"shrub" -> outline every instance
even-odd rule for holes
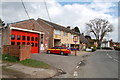
[[[114,49],[120,51],[120,47],[114,47]]]
[[[97,49],[95,45],[91,46],[93,47],[92,50],[93,52],[97,50],[95,49]]]

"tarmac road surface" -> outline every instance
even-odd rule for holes
[[[90,53],[89,54],[85,53],[85,55],[76,56],[72,55],[67,56],[51,54],[34,54],[33,53],[32,58],[38,60],[43,61],[51,65],[63,70],[63,71],[67,73],[62,75],[60,75],[53,78],[118,78],[118,53],[117,51],[107,50],[98,50],[98,51]],[[78,54],[80,54],[79,52]],[[87,55],[89,56],[86,56]]]

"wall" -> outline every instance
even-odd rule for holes
[[[3,45],[11,45],[11,32],[10,27],[6,27],[8,28],[3,29]]]
[[[64,36],[64,32],[62,30],[60,35],[58,35],[54,34],[53,38],[56,39],[60,39],[61,40],[61,44],[75,44],[75,43],[73,40],[73,36],[72,38],[71,33],[67,33],[69,34],[66,36]],[[79,44],[79,39],[78,37],[78,42],[76,44]]]
[[[19,57],[20,62],[21,61],[26,59],[30,59],[31,57],[31,46],[29,45],[4,45],[3,48],[3,53],[6,54],[10,54],[8,55]]]
[[[46,23],[42,21],[39,19],[37,21],[45,34],[45,40],[47,41],[48,39],[48,48],[50,48],[54,46],[53,43],[54,45],[53,38],[53,32],[54,34],[53,30],[54,28]]]

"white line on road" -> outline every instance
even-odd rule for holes
[[[109,56],[107,57],[111,58],[113,57]]]
[[[79,66],[75,67],[78,68],[79,68]]]
[[[120,62],[116,59],[113,59],[118,62]]]
[[[72,76],[78,76],[77,71],[74,71],[74,75]]]
[[[82,63],[80,60],[79,65]]]
[[[113,57],[112,57],[108,54],[106,54],[108,57],[112,59]],[[117,59],[113,59],[115,61],[120,63]]]

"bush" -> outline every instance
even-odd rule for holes
[[[91,46],[93,47],[92,50],[92,52],[96,51],[96,49],[97,49],[95,45]]]
[[[1,54],[2,56],[2,60],[13,62],[18,62],[19,61],[19,57],[13,56],[11,56],[7,54]]]
[[[114,49],[120,51],[120,47],[114,47]]]

